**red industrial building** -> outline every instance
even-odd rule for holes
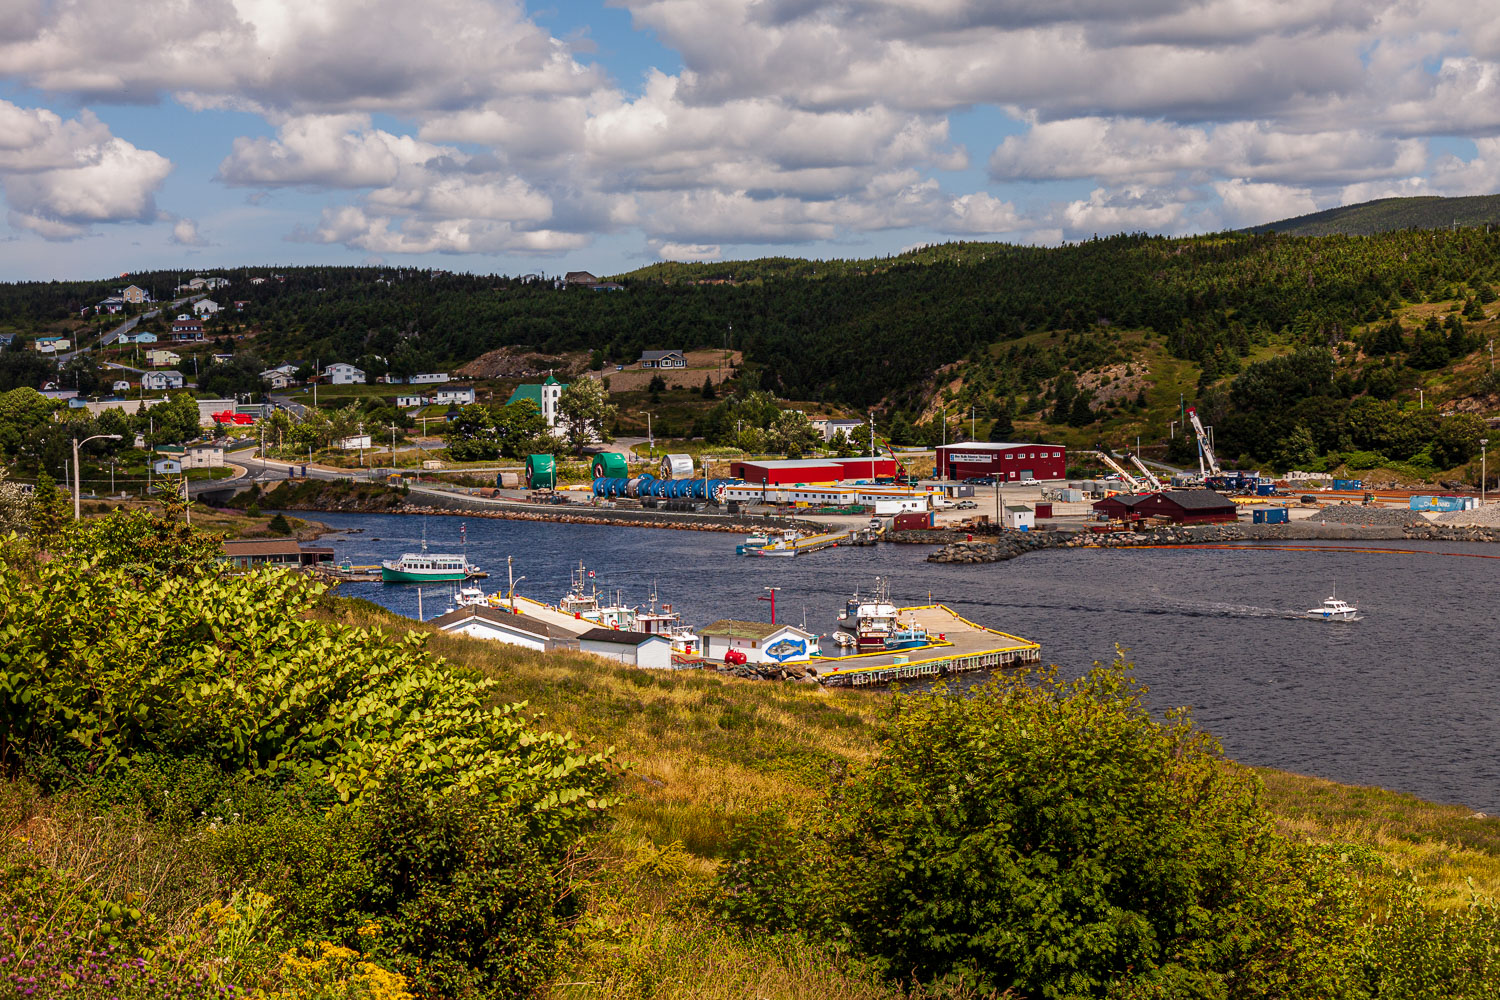
[[[1238,509],[1232,501],[1220,494],[1206,490],[1176,490],[1138,496],[1118,495],[1093,503],[1094,510],[1108,515],[1111,519],[1132,520],[1159,518],[1182,524],[1233,522],[1237,519]]]
[[[872,459],[852,458],[777,460],[748,460],[731,462],[730,475],[753,485],[820,484],[871,478]],[[873,459],[874,477],[895,476],[897,471],[895,460],[888,458]]]
[[[837,482],[845,478],[845,468],[836,461],[814,460],[750,460],[731,462],[730,475],[751,484],[781,485],[803,483],[808,484]]]
[[[981,476],[992,476],[1003,482],[1017,482],[1028,479],[1059,480],[1066,478],[1066,449],[1060,445],[981,442],[966,442],[939,447],[936,452],[939,474],[952,480]]]

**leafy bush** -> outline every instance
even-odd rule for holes
[[[1282,982],[1283,990],[1247,995],[1315,996],[1346,979],[1355,963],[1359,893],[1344,871],[1276,838],[1259,804],[1257,779],[1222,760],[1217,743],[1176,712],[1159,725],[1150,718],[1123,662],[1068,683],[1048,671],[1034,677],[1005,676],[966,698],[944,693],[900,699],[890,707],[879,760],[833,794],[800,829],[770,817],[746,829],[720,879],[722,914],[759,929],[800,928],[844,942],[894,975],[911,973],[926,981],[960,973],[993,988],[1039,997],[1096,996],[1130,981],[1134,996],[1225,996],[1235,982]]]

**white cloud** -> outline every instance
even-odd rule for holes
[[[293,186],[356,188],[395,184],[404,170],[413,170],[438,157],[457,153],[453,150],[372,128],[369,115],[361,114],[294,117],[280,124],[276,138],[236,138],[232,152],[220,165],[218,178],[232,185],[260,187]]]
[[[1061,214],[1065,230],[1074,237],[1083,237],[1098,233],[1111,233],[1127,231],[1176,232],[1184,230],[1187,203],[1194,197],[1191,193],[1182,191],[1165,191],[1143,186],[1131,186],[1115,190],[1096,188],[1086,200],[1075,200],[1064,207]]]
[[[721,258],[722,252],[720,245],[688,244],[652,241],[653,250],[660,259],[672,261],[702,261],[717,260]]]
[[[4,189],[11,224],[34,232],[48,239],[69,239],[85,234],[91,224],[129,221],[150,222],[156,218],[154,195],[173,167],[168,159],[117,137],[88,111],[69,121],[48,110],[23,108],[0,100],[0,183]]]
[[[339,244],[377,254],[476,253],[508,253],[523,252],[549,254],[581,249],[591,242],[590,236],[542,229],[520,230],[508,223],[465,219],[404,219],[387,215],[369,214],[356,205],[324,210],[318,227],[311,230],[297,230],[292,238],[300,241]]]
[[[418,5],[401,0],[142,0],[125,6],[109,0],[60,0],[44,6],[28,5],[30,20],[0,32],[0,62],[10,75],[40,89],[95,98],[150,101],[165,91],[199,107],[231,106],[304,111],[406,111],[459,108],[500,96],[586,93],[598,84],[597,73],[574,60],[568,50],[528,18],[519,0],[427,0]]]
[[[1237,177],[1232,180],[1217,183],[1213,186],[1222,203],[1222,215],[1227,227],[1238,228],[1257,225],[1316,212],[1320,208],[1309,189],[1270,183],[1251,183]]]
[[[181,218],[174,222],[171,239],[173,243],[184,246],[193,247],[207,246],[207,242],[198,231],[196,220]]]

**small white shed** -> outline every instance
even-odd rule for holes
[[[671,657],[672,651],[671,642],[666,636],[642,632],[595,628],[583,633],[579,637],[580,650],[624,663],[644,668],[657,669],[672,669]]]
[[[430,623],[448,632],[503,642],[539,651],[549,651],[578,647],[576,637],[558,627],[536,619],[485,606],[465,606],[432,619]],[[441,592],[434,587],[434,599]]]
[[[1034,509],[1027,505],[1006,505],[1004,511],[1004,520],[1006,528],[1029,531],[1035,528],[1035,520]]]

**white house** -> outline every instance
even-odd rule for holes
[[[657,669],[672,669],[672,647],[670,638],[657,634],[600,628],[595,628],[583,633],[578,637],[580,650],[623,663],[644,668]]]
[[[685,357],[681,350],[667,350],[665,351],[643,351],[639,361],[642,368],[651,369],[680,369],[686,367]]]
[[[115,380],[112,385],[112,391],[117,393],[122,392],[129,392],[131,388],[131,382],[124,380]]]
[[[434,391],[432,402],[439,405],[446,404],[465,405],[474,403],[476,398],[475,391],[472,387],[462,386],[443,386]]]
[[[185,459],[183,463],[184,468],[207,468],[222,467],[226,465],[223,448],[219,446],[210,444],[200,444],[187,447]]]
[[[1035,526],[1034,509],[1026,505],[1006,505],[1004,512],[1004,523],[1007,528],[1028,531],[1033,530]]]
[[[578,648],[578,641],[575,635],[559,627],[527,615],[520,615],[484,606],[465,606],[444,614],[429,621],[446,632],[498,641],[540,651]]]
[[[818,418],[809,421],[814,430],[818,432],[825,442],[832,441],[841,430],[849,440],[859,440],[862,431],[868,428],[868,422],[854,419],[832,418]]]
[[[322,373],[330,384],[336,385],[347,384],[362,384],[366,382],[365,372],[348,363],[338,363],[327,366]]]
[[[704,656],[711,660],[723,660],[726,653],[734,649],[744,654],[748,663],[785,663],[807,661],[817,650],[817,637],[793,625],[727,620],[722,620],[698,630],[703,642]]]
[[[407,379],[407,384],[434,384],[446,382],[449,377],[448,373],[419,373],[411,376]]]
[[[206,298],[197,301],[192,306],[194,313],[200,316],[207,316],[215,314],[220,310],[220,306],[216,301]]]
[[[142,389],[148,391],[157,391],[184,388],[185,380],[183,374],[175,370],[154,370],[143,372],[141,380]]]
[[[427,401],[426,397],[419,395],[405,395],[396,397],[396,406],[399,408],[412,408],[426,405]]]
[[[272,389],[285,389],[293,385],[295,380],[290,376],[279,372],[275,372],[268,375],[263,373],[261,377],[264,382]]]
[[[153,469],[157,475],[172,475],[181,474],[183,470],[182,463],[175,459],[162,459],[154,462]]]

